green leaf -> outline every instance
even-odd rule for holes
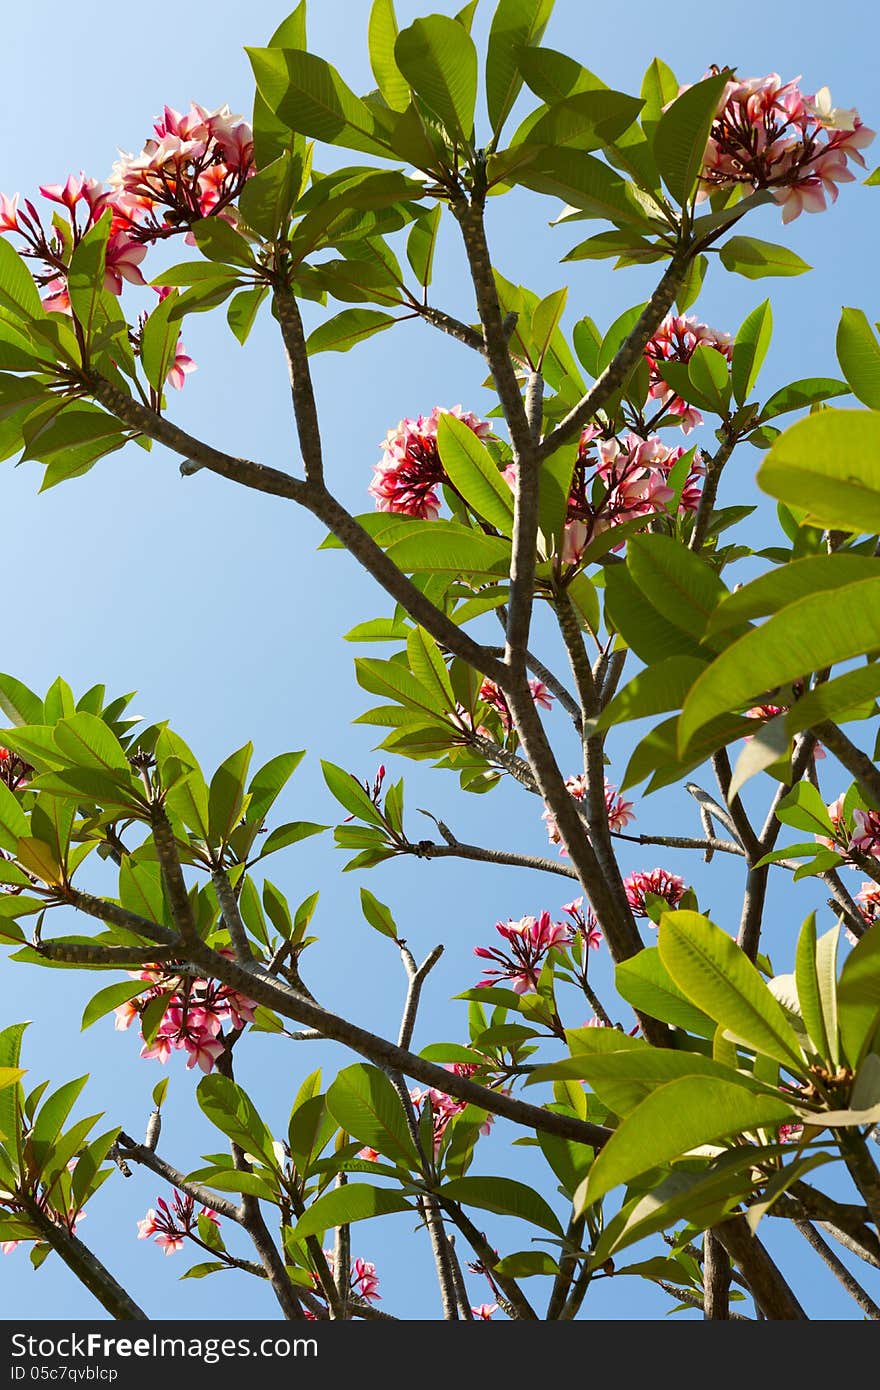
[[[713,611],[726,594],[726,588],[710,566],[672,537],[651,534],[631,536],[627,548],[627,568],[644,595],[669,622],[699,640],[704,636]],[[708,349],[714,356],[722,360],[714,349]]]
[[[508,573],[511,555],[511,545],[509,539],[486,535],[457,523],[437,520],[407,527],[400,540],[395,539],[387,548],[387,554],[402,571],[409,573],[446,573],[471,576],[499,576]]]
[[[729,71],[724,71],[687,89],[660,115],[654,133],[654,155],[667,188],[682,207],[689,202],[704,162],[711,127],[717,111],[720,97],[729,78]]]
[[[253,752],[253,744],[249,742],[231,755],[217,770],[212,778],[209,790],[209,837],[214,845],[225,844],[242,815],[244,793],[250,762]]]
[[[351,308],[343,311],[320,325],[310,333],[307,342],[307,350],[310,355],[325,351],[347,352],[357,344],[376,334],[389,328],[396,322],[395,317],[381,311],[365,308]]]
[[[142,980],[134,981],[129,980],[114,983],[106,987],[93,996],[86,1006],[81,1020],[81,1030],[85,1030],[98,1020],[104,1017],[118,1006],[145,992],[150,986]]]
[[[808,378],[796,381],[774,393],[765,404],[761,413],[761,420],[768,420],[788,412],[801,409],[835,397],[849,393],[849,386],[844,382],[829,378]]]
[[[227,323],[240,344],[244,345],[248,338],[255,322],[258,313],[269,292],[267,286],[260,285],[240,291],[230,302],[227,311]]]
[[[740,406],[746,401],[754,387],[772,337],[772,312],[769,300],[765,300],[746,317],[737,334],[734,346],[731,373],[735,399]]]
[[[79,712],[69,718],[59,721],[54,730],[54,740],[60,752],[78,766],[96,769],[116,777],[122,772],[128,781],[131,775],[128,761],[124,749],[107,725],[99,718],[86,712]]]
[[[454,1179],[443,1184],[438,1193],[441,1202],[445,1199],[467,1206],[474,1206],[500,1215],[517,1217],[559,1236],[563,1233],[561,1224],[552,1209],[534,1188],[506,1177],[467,1176]]]
[[[292,1160],[299,1174],[306,1177],[310,1175],[319,1156],[337,1130],[336,1122],[326,1109],[325,1097],[320,1094],[304,1095],[305,1082],[294,1103],[289,1123],[288,1136]],[[320,1087],[320,1075],[317,1080]]]
[[[328,762],[322,761],[321,766],[325,781],[331,793],[347,812],[360,819],[380,827],[384,825],[381,815],[363,787],[352,774]]]
[[[773,996],[755,966],[726,933],[698,913],[680,910],[662,914],[657,945],[661,961],[676,984],[695,1005],[724,1027],[736,1040],[796,1070],[802,1068],[802,1056],[799,1044],[781,1006]]]
[[[412,1204],[399,1193],[367,1184],[349,1183],[342,1187],[334,1189],[317,1198],[298,1221],[294,1231],[294,1238],[300,1240],[313,1235],[322,1235],[325,1231],[373,1217],[412,1210]]]
[[[110,212],[105,212],[85,234],[71,257],[67,281],[72,310],[83,331],[86,342],[90,343],[93,337],[106,321],[106,292],[104,286],[106,251],[111,222]],[[113,315],[122,323],[121,313],[116,307]]]
[[[506,1256],[493,1267],[494,1271],[512,1278],[524,1278],[539,1275],[554,1276],[559,1268],[557,1261],[548,1253],[536,1250],[518,1252]]]
[[[521,185],[560,199],[590,217],[635,225],[644,230],[646,213],[638,200],[632,185],[594,156],[569,147],[562,146],[557,149],[550,147],[542,148],[535,160],[520,167],[511,176]]]
[[[839,1064],[837,1006],[836,956],[840,928],[839,924],[823,937],[821,953],[818,947],[814,912],[804,922],[799,938],[796,957],[796,979],[798,1000],[805,1027],[819,1057],[834,1070]]]
[[[0,307],[16,319],[42,318],[45,314],[36,285],[26,263],[4,238],[0,238]]]
[[[681,990],[664,965],[657,947],[651,947],[618,964],[615,971],[616,986],[621,996],[635,1008],[648,1015],[705,1038],[713,1038],[716,1028],[714,1020],[701,1009],[696,1007]]]
[[[88,1080],[89,1076],[85,1075],[61,1086],[44,1101],[37,1114],[29,1141],[37,1167],[41,1169],[48,1160],[54,1145],[72,1108]]]
[[[419,284],[426,288],[430,285],[432,279],[434,259],[442,213],[442,204],[438,203],[429,209],[414,222],[407,240],[407,258]]]
[[[624,1050],[593,1055],[579,1054],[570,1060],[577,1063],[577,1077],[586,1081],[604,1104],[621,1117],[627,1116],[649,1095],[659,1087],[672,1081],[691,1076],[713,1077],[726,1085],[738,1085],[752,1091],[766,1091],[762,1083],[700,1053],[664,1048],[641,1051]]]
[[[144,371],[151,386],[159,393],[163,391],[168,373],[174,361],[180,333],[180,326],[178,320],[170,321],[169,316],[180,296],[173,289],[147,316],[141,341],[141,359]]]
[[[678,96],[680,84],[669,66],[656,56],[649,65],[644,76],[640,94],[645,103],[643,110],[641,122],[646,130],[655,128],[666,106],[670,105]]]
[[[395,111],[402,112],[407,109],[410,99],[409,86],[399,69],[395,57],[395,44],[399,31],[395,13],[393,0],[373,0],[368,29],[368,42],[371,67],[380,93],[389,107]]]
[[[485,77],[488,114],[496,142],[518,96],[523,82],[520,65],[522,50],[540,43],[554,7],[554,0],[499,0],[491,24],[487,51]]]
[[[726,269],[753,280],[774,276],[783,277],[799,275],[813,268],[798,255],[786,247],[745,236],[733,236],[720,248],[719,257]]]
[[[43,722],[43,702],[19,680],[13,676],[0,673],[0,709],[12,723],[17,725],[30,724],[39,724]]]
[[[270,240],[275,240],[287,226],[303,177],[303,157],[286,151],[265,167],[260,167],[258,172],[247,181],[238,199],[239,213],[248,227]],[[255,285],[250,292],[254,294],[259,287]]]
[[[688,364],[688,375],[695,388],[717,414],[723,417],[727,412],[730,400],[731,384],[726,358],[711,344],[699,344],[694,351]]]
[[[880,409],[880,346],[865,313],[859,309],[843,307],[836,340],[837,354],[843,374],[857,398],[872,409]]]
[[[388,155],[387,146],[369,107],[355,95],[332,66],[317,56],[297,48],[246,48],[260,93],[270,109],[290,130],[332,145],[339,145],[370,154]]]
[[[700,660],[705,658],[706,652],[693,637],[671,622],[650,602],[635,582],[627,566],[617,565],[606,569],[606,617],[640,659],[648,665],[678,656]]]
[[[799,421],[782,433],[774,442],[758,472],[757,482],[764,491],[805,513],[808,524],[850,531],[855,534],[880,532],[880,413],[851,410],[828,409]]]
[[[568,442],[541,461],[538,498],[539,525],[546,555],[559,550],[566,520],[572,479],[577,458],[577,442]],[[577,602],[577,595],[584,596],[585,589],[579,581],[586,576],[580,575],[572,583],[569,591],[573,601]]]
[[[861,580],[868,580],[879,571],[874,557],[844,552],[829,554],[818,554],[791,561],[772,570],[724,597],[712,616],[708,630],[710,634],[738,626],[752,619],[773,614],[802,598],[820,591],[831,591]]]
[[[871,1046],[880,1022],[880,925],[873,925],[857,943],[845,961],[838,985],[839,1026],[844,1050],[851,1067],[857,1069]]]
[[[608,89],[581,91],[553,105],[528,129],[527,146],[543,145],[555,148],[569,147],[581,151],[595,150],[620,137],[635,121],[641,109],[641,101],[626,94]]]
[[[339,1126],[361,1143],[375,1149],[392,1161],[414,1172],[419,1171],[421,1164],[408,1128],[400,1097],[388,1077],[376,1067],[363,1064],[356,1064],[343,1070],[329,1088],[326,1100],[327,1108]]]
[[[0,847],[14,856],[20,838],[29,836],[30,831],[29,823],[15,795],[4,782],[0,780]]]
[[[775,1125],[792,1116],[792,1105],[774,1096],[755,1094],[737,1085],[706,1077],[686,1077],[661,1086],[643,1101],[622,1123],[598,1155],[587,1178],[575,1198],[575,1211],[582,1211],[616,1187],[623,1185],[651,1169],[667,1163],[702,1145],[745,1133],[767,1125]]]
[[[395,56],[398,67],[412,90],[421,98],[443,125],[452,143],[466,146],[472,141],[477,87],[477,54],[475,46],[466,29],[451,18],[436,14],[415,21],[398,35],[395,45]]]
[[[697,658],[670,657],[640,671],[606,706],[595,726],[597,732],[614,727],[621,723],[680,708],[694,682],[704,669],[706,662]]]
[[[261,824],[284,787],[305,756],[305,750],[280,754],[264,765],[254,774],[248,787],[248,801],[247,817],[248,821],[255,824]]]
[[[249,1097],[242,1087],[226,1077],[215,1072],[202,1078],[196,1090],[198,1104],[208,1119],[229,1138],[274,1170],[277,1166],[270,1133]]]
[[[679,723],[679,750],[685,753],[695,734],[714,717],[751,704],[757,695],[818,670],[880,649],[880,576],[805,597],[779,611],[762,626],[752,630],[726,648],[696,681],[685,703]]]
[[[470,427],[449,412],[440,415],[437,433],[438,448],[442,464],[453,485],[475,512],[504,535],[510,535],[512,531],[514,504],[512,491],[483,443]]]
[[[377,932],[397,942],[398,938],[397,927],[390,909],[376,898],[368,889],[361,887],[360,891],[362,912],[366,920]]]

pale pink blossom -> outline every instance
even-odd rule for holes
[[[698,198],[706,198],[714,188],[730,188],[739,184],[753,190],[769,189],[783,208],[783,222],[791,221],[803,211],[819,212],[836,199],[838,184],[854,179],[846,164],[849,159],[864,168],[863,150],[874,140],[874,132],[863,125],[857,111],[833,109],[829,89],[823,88],[813,96],[804,96],[797,84],[799,79],[784,84],[776,72],[761,78],[733,79],[725,85],[705,153]]]

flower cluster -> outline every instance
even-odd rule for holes
[[[451,414],[462,421],[481,439],[491,434],[491,425],[458,405],[447,411],[438,406],[429,415],[402,419],[395,429],[390,430],[380,446],[383,452],[368,492],[375,498],[377,510],[405,515],[420,519],[437,519],[441,502],[439,488],[449,482],[439,456],[437,437],[439,420],[443,414]]]
[[[122,1031],[140,1018],[151,1001],[164,997],[167,1002],[158,1029],[150,1042],[145,1041],[140,1056],[166,1062],[173,1050],[184,1050],[188,1055],[186,1067],[190,1070],[197,1065],[208,1074],[226,1047],[221,1033],[223,1024],[228,1022],[235,1031],[254,1021],[256,1003],[223,984],[213,980],[176,976],[165,968],[153,965],[133,977],[149,982],[150,987],[142,994],[115,1008],[115,1028]]]
[[[706,197],[715,189],[769,190],[783,208],[783,222],[790,222],[803,211],[818,212],[826,209],[826,198],[836,202],[839,184],[855,179],[847,161],[865,167],[862,151],[872,142],[876,133],[863,124],[856,110],[833,109],[827,86],[811,97],[800,90],[797,79],[784,83],[777,73],[762,77],[730,80],[725,86],[711,130],[700,180],[700,196]]]
[[[647,899],[649,895],[663,899],[671,909],[676,908],[687,890],[685,882],[681,877],[660,868],[656,868],[651,871],[640,871],[632,873],[625,878],[623,884],[629,905],[635,917],[648,918]]]
[[[17,754],[5,747],[0,747],[0,780],[12,791],[20,790],[27,786],[27,780],[33,771],[33,766],[28,763]]]
[[[0,232],[17,233],[23,241],[22,255],[36,263],[33,273],[47,312],[71,313],[68,276],[72,256],[86,235],[106,217],[110,217],[105,257],[104,290],[120,296],[124,283],[146,286],[141,267],[149,244],[182,231],[189,233],[193,222],[213,214],[232,220],[231,206],[254,171],[252,134],[248,125],[225,106],[211,113],[194,103],[185,115],[166,107],[140,155],[124,155],[115,165],[107,185],[82,173],[69,176],[64,183],[41,185],[40,194],[57,208],[45,219],[32,199],[0,195]],[[167,382],[179,389],[194,365],[179,341]],[[132,341],[137,350],[146,315]]]
[[[478,693],[478,698],[497,712],[503,729],[508,732],[513,727],[513,719],[505,696],[500,687],[492,680],[484,678]],[[531,678],[528,683],[534,702],[538,707],[548,711],[552,708],[554,696],[545,683],[535,678]]]
[[[721,333],[698,321],[695,316],[668,315],[645,347],[645,355],[650,371],[649,399],[657,401],[668,413],[679,417],[683,433],[688,434],[695,427],[703,424],[703,418],[699,410],[674,393],[663,377],[663,363],[687,364],[699,346],[709,345],[723,355],[728,362],[732,359],[733,345],[731,335]],[[688,511],[694,509],[698,496],[686,500],[683,494],[682,503]]]
[[[675,495],[669,484],[669,475],[685,451],[680,447],[670,448],[655,434],[645,438],[629,432],[621,442],[617,437],[597,440],[598,428],[591,424],[583,431],[573,476],[563,540],[562,559],[564,563],[577,564],[593,538],[611,529],[641,518],[648,520],[658,514],[665,514]],[[700,495],[700,480],[705,470],[697,450],[681,495],[678,509],[684,513],[695,511]],[[622,539],[612,548],[619,551],[626,542]]]
[[[170,1207],[162,1198],[157,1198],[157,1208],[150,1208],[143,1219],[138,1221],[138,1240],[155,1237],[155,1243],[164,1249],[165,1256],[172,1255],[181,1249],[186,1238],[198,1239],[198,1216],[203,1216],[219,1227],[219,1218],[212,1209],[203,1206],[197,1214],[194,1199],[175,1189]]]
[[[227,105],[210,112],[194,102],[186,114],[165,106],[162,117],[154,124],[154,133],[138,155],[124,154],[115,164],[108,184],[128,219],[131,233],[139,242],[149,242],[173,235],[201,218],[226,212],[241,192],[248,178],[254,173],[254,147],[252,131],[242,117],[233,115]]]
[[[606,778],[604,782],[604,796],[609,828],[613,833],[622,831],[635,818],[633,803],[619,795],[616,788]],[[560,845],[560,855],[567,855],[555,817],[549,808],[545,808],[542,818],[546,824],[550,843]],[[588,788],[586,779],[583,773],[566,778],[566,786],[575,801],[581,803],[585,800]]]
[[[542,964],[551,948],[566,945],[571,941],[572,929],[568,924],[552,921],[549,911],[544,910],[538,918],[530,916],[514,921],[496,923],[496,930],[510,946],[510,953],[495,948],[475,947],[473,953],[479,957],[494,961],[499,968],[491,969],[483,966],[484,976],[478,983],[478,987],[489,987],[501,981],[508,982],[516,993],[522,994],[536,989]]]

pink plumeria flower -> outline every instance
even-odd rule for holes
[[[528,683],[535,705],[547,711],[551,709],[555,698],[545,683],[536,678],[530,678]]]
[[[491,1320],[493,1316],[498,1310],[498,1304],[488,1304],[484,1303],[476,1306],[472,1306],[471,1311],[475,1320]]]
[[[70,175],[64,184],[57,184],[41,185],[39,192],[48,199],[63,205],[72,213],[76,205],[83,195],[83,191],[85,183],[85,176],[82,172],[79,176]]]
[[[356,1158],[371,1162],[377,1162],[380,1157],[379,1152],[370,1146],[365,1146],[357,1152]]]
[[[685,881],[679,876],[660,868],[645,872],[634,872],[624,879],[623,885],[630,908],[636,917],[648,918],[646,898],[649,894],[664,899],[672,910],[677,907],[686,891]]]
[[[440,509],[440,488],[447,478],[439,457],[437,434],[439,420],[443,414],[450,414],[461,420],[481,439],[491,434],[491,425],[456,404],[449,412],[436,406],[429,416],[402,419],[395,430],[390,430],[381,445],[383,451],[382,460],[375,466],[373,480],[368,490],[376,501],[377,510],[401,514],[423,519],[436,519]]]
[[[166,379],[169,385],[178,390],[183,388],[187,376],[197,370],[197,363],[186,353],[182,338],[178,340],[174,361],[170,368]]]
[[[19,231],[18,212],[19,194],[15,194],[11,199],[0,192],[0,231]]]
[[[553,947],[568,945],[571,939],[571,928],[564,923],[553,923],[549,913],[545,909],[538,918],[527,916],[517,921],[496,922],[496,930],[511,946],[511,954],[495,948],[474,947],[474,955],[497,962],[501,969],[484,969],[484,977],[478,983],[478,987],[487,987],[500,982],[508,982],[515,993],[522,994],[536,989],[541,967],[547,954]]]

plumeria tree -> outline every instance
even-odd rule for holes
[[[148,1316],[80,1238],[82,1212],[108,1180],[120,1205],[134,1165],[155,1174],[158,1196],[138,1231],[170,1255],[189,1248],[195,1278],[229,1269],[265,1281],[285,1318],[377,1318],[385,1215],[409,1213],[437,1268],[438,1302],[424,1316],[567,1320],[589,1314],[591,1286],[623,1274],[650,1281],[707,1318],[804,1319],[802,1301],[772,1256],[777,1229],[794,1226],[809,1257],[874,1320],[880,1252],[880,925],[880,777],[868,729],[880,694],[880,347],[863,312],[845,309],[836,343],[843,378],[757,384],[773,328],[769,302],[722,330],[691,313],[711,263],[753,280],[807,269],[793,250],[745,234],[754,208],[776,204],[783,224],[836,201],[839,185],[859,179],[874,132],[822,90],[714,67],[683,85],[658,58],[633,97],[543,42],[553,0],[499,0],[483,61],[470,34],[476,0],[455,16],[428,15],[399,30],[391,0],[374,0],[368,38],[376,89],[361,98],[307,45],[304,3],[250,56],[257,88],[252,123],[221,108],[164,109],[139,155],[122,155],[106,185],[83,175],[0,201],[0,435],[3,452],[45,464],[44,489],[73,480],[128,443],[170,450],[187,480],[203,470],[299,507],[302,532],[351,553],[386,606],[349,636],[387,651],[354,663],[387,764],[411,758],[456,775],[463,795],[515,782],[546,853],[462,842],[439,817],[429,839],[384,763],[369,781],[324,763],[336,843],[355,872],[398,858],[457,859],[529,869],[533,886],[522,916],[479,936],[456,1039],[414,1047],[419,1002],[443,945],[418,962],[390,908],[363,886],[362,913],[406,972],[406,1008],[379,1036],[308,986],[315,894],[293,908],[265,864],[328,826],[276,818],[276,803],[303,754],[282,751],[254,773],[249,744],[207,773],[172,725],[139,721],[100,685],[78,695],[60,678],[44,696],[1,676],[0,933],[17,965],[101,973],[82,1024],[139,1032],[144,1066],[184,1067],[221,1147],[192,1171],[160,1139],[167,1075],[156,1085],[144,1139],[71,1116],[85,1081],[32,1084],[21,1068],[22,1024],[0,1035],[0,1237],[10,1258],[58,1256],[115,1318]],[[312,386],[311,357],[354,347],[418,318],[482,360],[496,403],[485,419],[431,382],[421,414],[390,427],[370,481],[371,441],[359,441],[366,511],[356,516],[335,496]],[[232,455],[174,423],[172,403],[194,365],[182,343],[185,318],[221,307],[241,344],[260,313],[272,313],[289,372],[300,466],[289,472]],[[487,238],[485,209],[524,188],[544,197],[568,259],[657,266],[655,292],[604,330],[584,316],[568,332],[566,289],[541,297],[501,273]],[[781,974],[761,947],[770,876],[812,880],[817,911],[784,923]],[[237,1056],[262,1046],[292,1105],[287,1133],[274,1133],[234,1074]],[[744,444],[780,520],[774,545],[750,545],[751,466],[739,466],[742,503],[717,506],[721,475]],[[474,310],[461,319],[432,301],[432,263],[446,223],[460,240]],[[726,859],[742,861],[746,884],[735,937],[702,911]],[[694,820],[652,835],[650,792],[683,783]],[[335,1043],[338,1071],[306,1074],[300,1041]],[[615,962],[615,992],[598,991],[589,964],[598,950]],[[621,844],[645,846],[644,868],[623,874]],[[567,905],[550,912],[547,886],[562,877]],[[307,336],[302,301],[321,316]]]

